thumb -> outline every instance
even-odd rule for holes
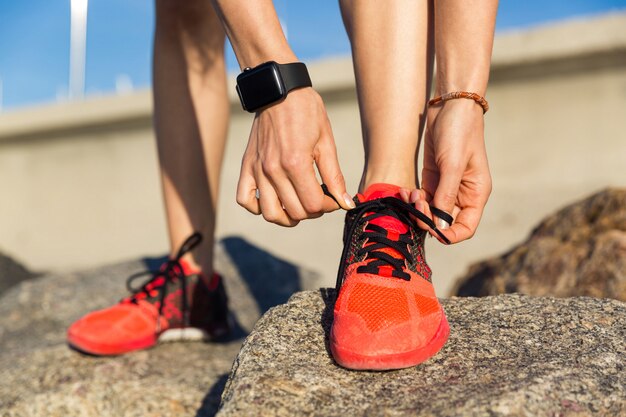
[[[316,164],[322,181],[326,186],[329,192],[340,207],[348,211],[356,206],[351,197],[346,191],[345,181],[339,165],[336,149],[331,136],[326,140],[322,140],[319,147],[319,153],[316,159]]]
[[[451,215],[455,207],[462,177],[462,171],[458,171],[454,169],[446,169],[444,165],[440,170],[440,178],[431,203],[431,210],[433,214],[433,220],[439,229],[448,229],[453,220]]]

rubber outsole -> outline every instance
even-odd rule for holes
[[[142,350],[150,348],[156,345],[157,341],[156,336],[153,336],[128,342],[123,344],[111,345],[100,343],[96,343],[74,336],[72,337],[68,337],[67,342],[71,348],[80,352],[95,356],[116,356],[138,350]]]
[[[341,348],[334,343],[331,335],[330,350],[337,364],[347,369],[354,370],[369,370],[380,371],[401,369],[415,366],[427,360],[439,352],[446,342],[450,332],[448,323],[445,314],[435,334],[429,343],[416,350],[394,354],[371,356],[361,354]]]
[[[220,339],[225,336],[222,334],[211,336],[208,332],[203,329],[187,327],[189,328],[181,328],[169,329],[163,332],[157,337],[153,336],[120,345],[108,345],[100,343],[95,343],[75,337],[68,337],[68,345],[74,350],[94,356],[117,356],[139,350],[143,350],[151,348],[155,346],[159,343],[163,343],[183,341],[193,342],[194,341],[202,341],[206,342]]]

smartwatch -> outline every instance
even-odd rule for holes
[[[261,64],[253,68],[245,68],[241,74],[237,77],[237,84],[236,89],[244,110],[252,113],[264,107],[283,100],[291,90],[304,87],[311,87],[312,84],[305,64],[300,62],[285,64],[279,64],[273,61],[269,61]]]

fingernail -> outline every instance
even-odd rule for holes
[[[436,224],[438,229],[444,230],[449,228],[450,226],[446,221],[442,219],[437,217]]]
[[[346,193],[344,193],[343,197],[346,204],[346,205],[352,209],[356,207],[356,206],[350,195]]]
[[[419,198],[419,191],[417,190],[413,190],[411,193],[410,199],[411,203],[415,203]]]

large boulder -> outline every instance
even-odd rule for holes
[[[219,417],[266,416],[579,416],[626,416],[626,304],[615,300],[588,298],[542,298],[517,295],[505,295],[481,298],[454,298],[443,301],[451,326],[451,336],[446,346],[432,359],[414,368],[385,372],[358,372],[342,369],[334,363],[328,348],[328,335],[335,295],[333,290],[299,292],[286,304],[271,309],[258,323],[246,340],[235,362],[224,392]]]
[[[272,306],[285,302],[294,291],[318,286],[319,276],[279,259],[239,238],[228,238],[217,247],[216,260],[220,272],[224,275],[236,327],[232,338],[222,343],[176,343],[162,344],[151,350],[110,358],[90,357],[71,350],[65,345],[65,332],[70,323],[89,311],[111,305],[124,295],[126,277],[135,272],[157,266],[162,259],[147,259],[122,263],[82,272],[53,274],[23,282],[0,296],[0,416],[92,417],[127,416],[211,416],[215,414],[226,378],[243,339],[263,312]]]
[[[567,207],[548,217],[535,228],[528,240],[501,256],[481,262],[471,267],[467,275],[458,280],[452,293],[459,296],[482,296],[506,293],[519,293],[542,296],[548,295],[557,297],[580,296],[607,297],[626,301],[626,189],[608,189]]]

